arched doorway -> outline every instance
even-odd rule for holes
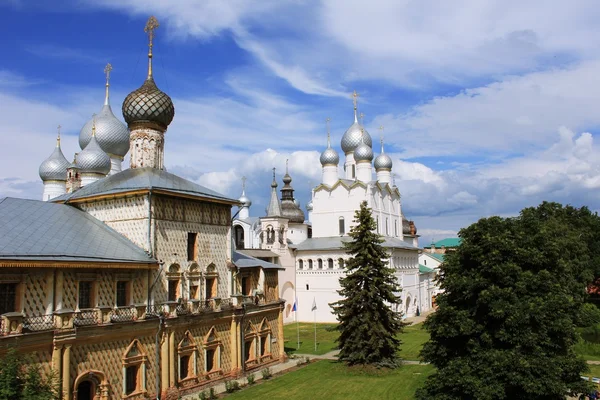
[[[405,316],[408,316],[408,314],[411,304],[411,297],[409,296],[408,295],[406,299],[405,310]]]
[[[79,375],[75,380],[73,390],[73,398],[76,400],[109,400],[109,386],[107,381],[103,372],[94,370],[90,371],[87,371]]]
[[[80,382],[77,388],[77,400],[94,400],[95,394],[96,392],[95,387],[95,383],[89,380],[85,380]]]

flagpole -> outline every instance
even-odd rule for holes
[[[317,310],[316,303],[316,299],[314,299],[314,304],[313,308],[314,316],[314,350],[316,354],[317,348],[317,340],[316,321],[316,308]]]
[[[317,348],[317,340],[316,323],[316,309],[314,312],[314,348],[316,354]]]
[[[295,314],[297,326],[297,350],[299,350],[300,346],[300,339],[299,330],[298,311],[298,301],[296,297],[296,301],[295,305],[296,307]]]

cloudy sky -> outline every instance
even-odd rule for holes
[[[42,188],[37,169],[54,147],[57,125],[63,125],[63,150],[69,159],[78,148],[77,136],[81,127],[102,105],[104,93],[104,65],[112,63],[111,103],[119,119],[122,99],[144,81],[148,39],[142,30],[149,15],[156,15],[161,25],[155,37],[155,78],[159,87],[173,98],[177,114],[166,135],[166,165],[169,170],[235,198],[240,195],[242,175],[248,176],[247,191],[253,202],[251,215],[262,216],[268,200],[271,168],[277,167],[279,180],[287,159],[298,199],[304,207],[310,197],[310,186],[320,182],[321,171],[318,158],[326,143],[325,118],[331,118],[332,140],[336,148],[353,118],[350,93],[357,89],[366,127],[377,142],[382,124],[386,149],[393,157],[396,182],[402,192],[404,213],[415,222],[425,242],[449,236],[485,215],[514,215],[522,208],[550,200],[600,209],[600,151],[596,140],[600,125],[600,8],[595,0],[546,1],[530,0],[385,1],[219,0],[64,0],[57,2],[38,0],[0,0],[0,196],[41,198]]]

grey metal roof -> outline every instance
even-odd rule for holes
[[[275,258],[279,258],[279,255],[270,250],[266,249],[240,249],[239,252],[245,255],[252,257],[261,257],[266,258],[264,257]]]
[[[233,262],[238,268],[242,268],[261,267],[264,269],[271,269],[286,270],[282,266],[272,263],[255,258],[241,253],[237,251],[233,251]]]
[[[338,235],[334,237],[330,237],[310,238],[296,245],[290,246],[300,251],[321,250],[337,250],[343,248],[343,243],[352,241],[352,238],[348,236],[339,237]],[[397,238],[391,237],[383,237],[384,241],[381,245],[385,248],[394,248],[412,250],[418,250],[419,248],[411,245]]]
[[[90,215],[72,206],[34,200],[11,198],[0,199],[0,259],[7,260],[81,261],[156,264],[157,262],[144,251],[122,235]]]
[[[131,191],[156,189],[170,192],[174,194],[182,194],[224,201],[233,204],[238,204],[237,200],[229,198],[219,193],[178,176],[165,171],[150,167],[138,168],[127,169],[121,172],[96,181],[72,193],[63,195],[52,200],[56,202],[73,200],[102,195],[123,193]]]

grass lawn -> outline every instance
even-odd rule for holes
[[[338,324],[317,324],[317,348],[316,353],[314,347],[314,323],[298,323],[300,335],[300,347],[297,351],[297,332],[296,323],[284,325],[285,350],[292,353],[321,355],[336,349],[338,344],[334,342],[338,336],[338,332],[334,329]],[[418,360],[418,355],[423,345],[429,339],[429,334],[423,329],[422,324],[417,324],[406,327],[404,333],[399,336],[402,342],[400,355],[402,359],[409,360]]]
[[[426,377],[433,371],[433,367],[426,365],[405,365],[395,370],[370,373],[354,370],[336,362],[328,360],[321,360],[300,369],[226,397],[233,400],[255,399],[264,397],[273,400],[281,399],[288,400],[323,399],[333,400],[340,399],[365,400],[378,399],[413,400],[416,389],[422,385]]]

